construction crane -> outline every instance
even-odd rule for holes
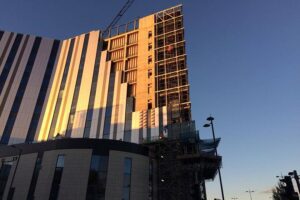
[[[114,27],[125,13],[131,6],[134,2],[134,0],[127,0],[127,1],[120,11],[118,13],[114,18],[111,23],[107,26],[103,33],[106,34],[109,30],[110,28]]]

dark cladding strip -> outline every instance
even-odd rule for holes
[[[3,99],[0,105],[0,116],[1,116],[9,94],[11,92],[11,88],[15,80],[15,77],[20,65],[21,60],[22,60],[25,49],[27,45],[29,39],[29,35],[27,35],[23,44],[21,51],[17,60],[17,62],[13,71],[7,87],[4,94]]]
[[[1,94],[7,78],[13,63],[19,47],[22,39],[23,35],[19,34],[18,33],[12,47],[5,64],[3,68],[2,72],[0,76],[0,94]]]
[[[41,37],[37,37],[34,42],[28,61],[26,65],[25,70],[22,76],[22,78],[13,103],[8,119],[5,126],[1,140],[2,145],[3,144],[8,144],[14,125],[16,119],[18,114],[27,85],[37,54],[41,41]]]
[[[62,139],[50,140],[46,142],[35,143],[29,144],[17,144],[15,145],[18,149],[8,146],[0,146],[0,157],[6,157],[18,155],[19,151],[17,150],[22,148],[22,154],[29,154],[33,153],[49,151],[63,149],[93,149],[94,154],[103,155],[109,155],[110,150],[133,153],[148,156],[148,147],[138,144],[126,142],[115,140],[99,139],[77,138],[68,138]]]
[[[2,38],[3,37],[4,31],[0,31],[0,42]]]
[[[42,83],[37,100],[32,118],[31,117],[31,122],[28,130],[26,138],[26,142],[31,142],[34,140],[35,134],[38,124],[41,114],[44,102],[51,77],[54,66],[58,51],[60,43],[60,41],[56,40],[55,40],[53,44],[52,48],[48,62],[43,79]]]
[[[5,46],[2,52],[1,53],[0,62],[0,66],[1,66],[5,56],[7,52],[9,46],[13,37],[13,33],[10,33],[5,45]]]
[[[71,106],[71,110],[69,116],[67,128],[66,135],[66,137],[71,137],[72,128],[76,110],[79,94],[82,78],[84,66],[85,61],[86,57],[87,48],[89,39],[89,34],[86,34],[84,40],[84,42],[81,57],[79,66],[78,71],[75,87],[75,91],[74,92]]]
[[[50,128],[48,138],[49,139],[53,138],[56,125],[58,118],[58,116],[62,100],[62,96],[64,96],[60,93],[63,93],[64,89],[65,89],[66,83],[67,78],[70,67],[71,60],[74,47],[75,38],[74,37],[71,41],[71,43],[69,49],[65,66],[62,79],[61,81],[60,88],[58,94],[57,100],[55,106],[53,117],[52,119]]]
[[[93,110],[95,101],[95,97],[97,88],[98,76],[100,68],[100,62],[102,47],[102,43],[100,33],[99,36],[97,48],[95,61],[93,73],[92,83],[89,97],[89,101],[87,113],[85,122],[84,137],[88,138],[90,134],[91,122],[92,122]]]

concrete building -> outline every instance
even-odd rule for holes
[[[122,140],[140,144],[145,139],[149,139],[158,136],[168,124],[182,122],[191,120],[189,94],[189,86],[187,73],[182,8],[178,6],[139,19],[124,25],[109,30],[109,32],[94,31],[64,40],[57,40],[0,31],[0,135],[2,144],[11,144],[52,139],[58,134],[68,137],[77,138],[102,138]]]
[[[0,143],[0,158],[2,162],[0,172],[0,197],[11,200],[78,199],[123,200],[206,199],[205,179],[213,179],[222,159],[214,153],[218,142],[201,140],[191,117],[191,108],[186,60],[182,6],[179,5],[110,29],[104,32],[98,30],[63,40],[51,39],[4,31],[0,31]]]

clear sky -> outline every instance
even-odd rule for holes
[[[300,0],[171,0],[136,0],[135,4],[131,7],[122,20],[123,22],[161,10],[180,3],[184,5],[189,74],[191,86],[192,113],[200,131],[201,137],[207,137],[211,134],[210,129],[201,128],[206,118],[211,113],[215,118],[215,133],[222,138],[219,151],[223,158],[223,165],[222,172],[226,199],[231,200],[232,196],[240,199],[249,199],[246,189],[256,190],[253,196],[253,200],[268,200],[271,195],[268,191],[274,186],[277,180],[274,176],[296,169],[300,172],[300,32]],[[55,38],[65,38],[96,29],[103,29],[109,23],[126,0],[0,0],[0,29],[17,32],[27,33]],[[207,185],[209,199],[221,198],[217,177],[214,182]]]

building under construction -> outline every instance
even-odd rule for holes
[[[105,199],[113,200],[146,199],[160,200],[167,199],[206,199],[205,180],[213,179],[221,164],[221,157],[216,154],[216,149],[220,140],[201,140],[191,116],[191,109],[182,7],[181,5],[170,8],[119,26],[113,26],[134,1],[128,1],[109,27],[103,31],[97,30],[63,40],[52,39],[4,31],[0,31],[0,128],[1,144],[0,155],[2,162],[0,173],[0,196],[4,199]]]

